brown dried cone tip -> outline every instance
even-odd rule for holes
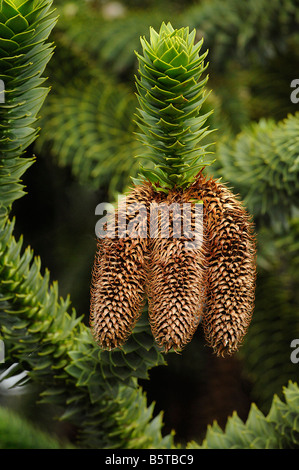
[[[169,192],[168,196],[161,192],[156,195],[155,202],[162,208],[164,203],[169,211],[169,217],[163,217],[161,211],[159,219],[159,227],[158,236],[150,240],[149,276],[147,290],[149,309],[149,319],[153,335],[156,341],[166,352],[172,348],[176,351],[181,350],[192,338],[199,324],[203,311],[205,284],[205,265],[204,246],[199,243],[197,248],[190,248],[189,244],[195,231],[201,232],[200,228],[201,220],[195,219],[194,203],[192,204],[190,233],[186,235],[186,230],[182,235],[183,223],[183,203],[187,201],[183,193],[174,190]],[[161,238],[166,223],[169,228],[169,238]],[[172,204],[177,204],[178,211],[171,211]],[[151,223],[154,218],[151,213]]]
[[[120,233],[119,212],[116,212],[115,221],[115,237],[99,240],[92,273],[90,316],[90,324],[94,338],[102,348],[109,349],[122,346],[134,327],[141,313],[145,295],[147,238],[119,237]],[[129,223],[131,219],[136,218],[136,212],[129,213],[131,205],[141,203],[147,205],[153,196],[153,190],[150,184],[144,184],[133,189],[126,198],[127,209],[126,214],[126,223]]]
[[[207,293],[203,323],[206,341],[214,350],[217,354],[223,356],[232,354],[237,351],[246,333],[251,320],[254,306],[254,300],[256,273],[256,248],[252,222],[248,214],[242,205],[227,187],[212,179],[206,179],[201,173],[195,184],[190,188],[194,197],[202,198],[204,205],[204,229],[207,239],[208,270],[207,277]]]

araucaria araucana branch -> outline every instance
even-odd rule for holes
[[[163,23],[158,33],[151,28],[149,41],[142,39],[143,55],[138,55],[140,77],[136,79],[140,107],[137,112],[138,138],[143,142],[145,150],[142,156],[150,161],[149,167],[140,167],[139,179],[134,180],[135,185],[126,197],[126,223],[133,222],[145,230],[145,236],[119,235],[119,222],[123,207],[116,214],[113,234],[107,230],[106,236],[100,240],[94,264],[91,293],[91,324],[94,337],[101,347],[110,349],[122,346],[139,318],[144,301],[148,299],[148,316],[154,338],[165,353],[172,348],[178,352],[191,340],[201,321],[206,340],[218,355],[226,356],[238,350],[250,323],[254,306],[255,276],[255,242],[252,222],[241,202],[224,184],[203,175],[204,168],[211,163],[207,157],[209,144],[203,142],[211,131],[203,127],[210,113],[201,115],[201,108],[206,96],[204,87],[209,77],[200,78],[207,67],[204,62],[207,52],[199,56],[202,41],[195,44],[195,31],[189,32],[188,28],[175,29],[169,24]],[[177,227],[184,227],[187,205],[189,209],[189,237],[183,229],[178,232]],[[143,204],[147,213],[143,218],[132,210],[136,204]],[[153,216],[155,206],[167,208],[168,220],[158,212]],[[189,243],[198,232],[201,240],[190,247]],[[201,207],[202,218],[196,217]],[[165,237],[164,228],[170,228]],[[157,230],[152,230],[153,222]]]

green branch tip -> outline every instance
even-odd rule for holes
[[[204,126],[212,111],[201,114],[201,108],[208,95],[204,89],[208,79],[208,75],[201,79],[203,73],[207,68],[208,64],[203,63],[209,51],[199,55],[204,40],[202,39],[195,44],[196,30],[190,32],[188,27],[174,29],[170,23],[163,22],[158,33],[150,26],[150,42],[144,37],[140,39],[143,51],[143,55],[136,52],[139,64],[139,77],[135,76],[139,107],[136,114],[136,123],[139,129],[137,137],[145,147],[143,154],[137,156],[150,161],[154,168],[145,168],[140,165],[140,174],[141,180],[149,180],[159,189],[167,192],[170,188],[178,187],[187,188],[201,169],[212,163],[207,158],[207,148],[211,143],[203,145],[203,141],[212,131]]]

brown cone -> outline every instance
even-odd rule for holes
[[[249,216],[241,204],[228,188],[213,179],[206,179],[201,173],[195,183],[185,192],[174,190],[167,195],[155,191],[150,184],[144,184],[135,188],[127,197],[127,208],[136,203],[143,203],[147,210],[146,224],[148,229],[149,217],[152,223],[151,203],[165,203],[168,208],[175,202],[182,208],[182,204],[194,199],[203,201],[203,238],[201,246],[191,249],[185,245],[189,237],[176,233],[175,220],[182,228],[182,214],[170,213],[168,239],[161,234],[167,219],[160,220],[160,231],[156,238],[124,237],[105,238],[99,242],[92,275],[91,302],[91,325],[94,336],[103,348],[120,347],[127,339],[140,315],[146,289],[149,305],[149,319],[155,340],[166,352],[172,348],[176,351],[181,350],[192,338],[202,317],[206,341],[219,356],[232,355],[239,347],[250,323],[253,310],[256,272],[255,261],[256,250],[252,224]],[[193,203],[191,231],[196,230]],[[116,233],[119,234],[119,214],[116,215]],[[127,222],[135,218],[136,212],[126,217]],[[146,236],[154,236],[147,230]]]
[[[174,221],[179,222],[179,227],[183,227],[180,213],[170,212],[169,238],[163,238],[163,219],[160,219],[160,231],[155,239],[150,240],[149,276],[147,290],[149,309],[149,319],[153,335],[156,341],[166,352],[172,348],[176,351],[181,350],[192,338],[197,328],[201,318],[203,307],[205,284],[205,272],[204,245],[191,249],[187,247],[188,237],[182,236],[174,231],[175,227]],[[159,204],[166,203],[169,208],[170,204],[177,203],[182,210],[182,203],[189,202],[182,193],[172,191],[166,196],[162,192],[156,195],[155,202]],[[191,231],[195,230],[194,204],[192,204],[192,218]]]
[[[230,355],[237,351],[245,335],[251,320],[254,306],[254,298],[256,274],[256,249],[252,223],[249,216],[241,204],[228,188],[213,179],[206,179],[201,175],[191,189],[197,197],[202,198],[204,205],[204,227],[207,237],[208,258],[207,293],[205,312],[203,319],[203,326],[207,343],[212,347],[217,354],[221,356]]]
[[[92,274],[90,315],[91,328],[95,339],[102,348],[109,349],[122,346],[131,332],[141,313],[145,294],[146,270],[147,238],[132,238],[131,236],[119,237],[121,233],[120,226],[120,211],[116,212],[115,237],[98,240],[98,247],[95,258]],[[126,200],[127,208],[134,207],[131,205],[140,203],[147,206],[152,198],[153,191],[151,185],[145,184],[136,187],[128,194]],[[126,223],[132,221],[139,212],[134,212],[130,215],[126,212]]]

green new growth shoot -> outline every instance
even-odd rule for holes
[[[201,146],[201,140],[213,131],[204,126],[208,117],[212,112],[200,114],[202,105],[206,98],[205,86],[209,76],[201,79],[201,75],[206,69],[208,64],[203,64],[208,52],[199,55],[203,40],[194,45],[196,31],[189,32],[189,28],[174,29],[171,24],[162,23],[159,33],[150,27],[150,44],[145,38],[141,38],[143,55],[136,53],[139,63],[140,78],[136,77],[137,94],[140,107],[137,111],[137,117],[136,122],[141,132],[137,133],[138,138],[145,146],[145,151],[143,155],[138,155],[143,159],[148,159],[154,164],[152,168],[145,168],[140,165],[140,178],[151,181],[157,190],[168,192],[171,188],[185,188],[189,186],[203,167],[212,163],[206,159],[207,149],[212,143]]]

